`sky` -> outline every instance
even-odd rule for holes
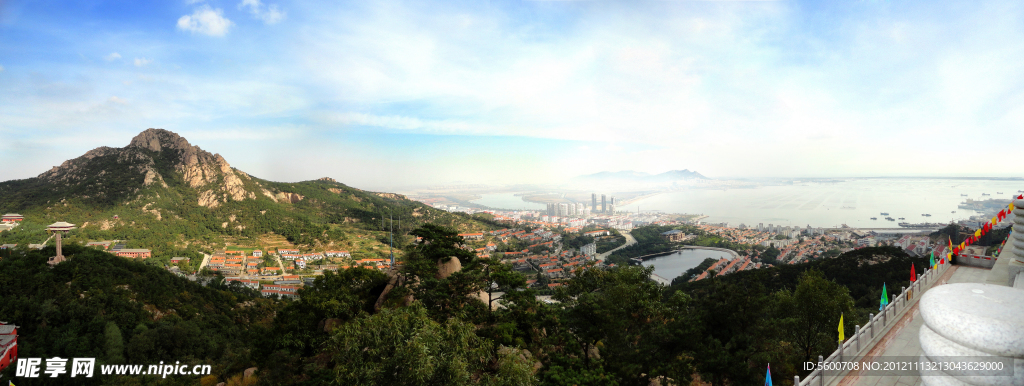
[[[291,182],[328,176],[355,187],[384,190],[413,185],[553,183],[592,172],[630,170],[653,173],[689,168],[712,178],[767,177],[983,176],[1022,177],[1018,144],[1024,142],[1024,3],[1017,1],[492,1],[290,1],[286,0],[52,1],[0,0],[0,180],[30,178],[98,146],[122,147],[145,128],[162,128],[178,133],[205,150],[223,155],[235,167],[260,178]]]

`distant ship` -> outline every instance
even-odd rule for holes
[[[951,213],[956,213],[955,209],[954,211],[951,211]]]
[[[895,219],[891,217],[886,217],[885,219],[889,221],[895,221]]]
[[[879,214],[883,215],[881,216],[888,216],[889,214],[890,213],[883,212]]]
[[[965,194],[961,194],[962,197],[966,197],[969,195]]]
[[[901,217],[897,219],[901,220],[905,220],[905,218]]]
[[[877,217],[872,217],[869,219],[873,220],[877,220]]]
[[[982,196],[988,196],[991,194],[986,193],[982,193]]]
[[[930,217],[932,215],[928,214],[922,214],[922,216],[926,217]]]
[[[997,194],[1004,194],[1001,192],[997,192]]]

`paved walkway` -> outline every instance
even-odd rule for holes
[[[924,320],[919,315],[918,305],[916,302],[896,324],[875,346],[866,356],[885,356],[918,357],[922,354],[919,338],[919,332]],[[838,384],[842,386],[914,386],[922,384],[919,376],[860,376],[855,373],[850,373]],[[985,283],[991,270],[962,266],[955,266],[943,276],[936,286],[951,283]]]

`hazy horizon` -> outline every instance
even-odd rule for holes
[[[1015,1],[975,2],[871,1],[837,4],[797,1],[707,1],[347,2],[327,4],[270,0],[179,0],[148,3],[1,2],[0,13],[0,181],[32,177],[98,146],[122,147],[145,128],[167,128],[254,176],[277,181],[299,181],[328,176],[355,187],[376,190],[448,184],[556,184],[567,178],[605,171],[631,170],[653,174],[686,168],[712,178],[1021,177],[1011,166],[1017,157],[1004,145],[1024,141],[1024,6]]]

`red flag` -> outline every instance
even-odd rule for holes
[[[1020,195],[1016,198],[1019,199],[1024,199],[1024,195]]]
[[[1005,219],[1006,215],[1006,209],[1004,209],[1000,211],[997,216],[998,221],[1002,221]]]
[[[912,264],[910,272],[910,282],[915,282],[916,280],[915,268],[914,264]]]

